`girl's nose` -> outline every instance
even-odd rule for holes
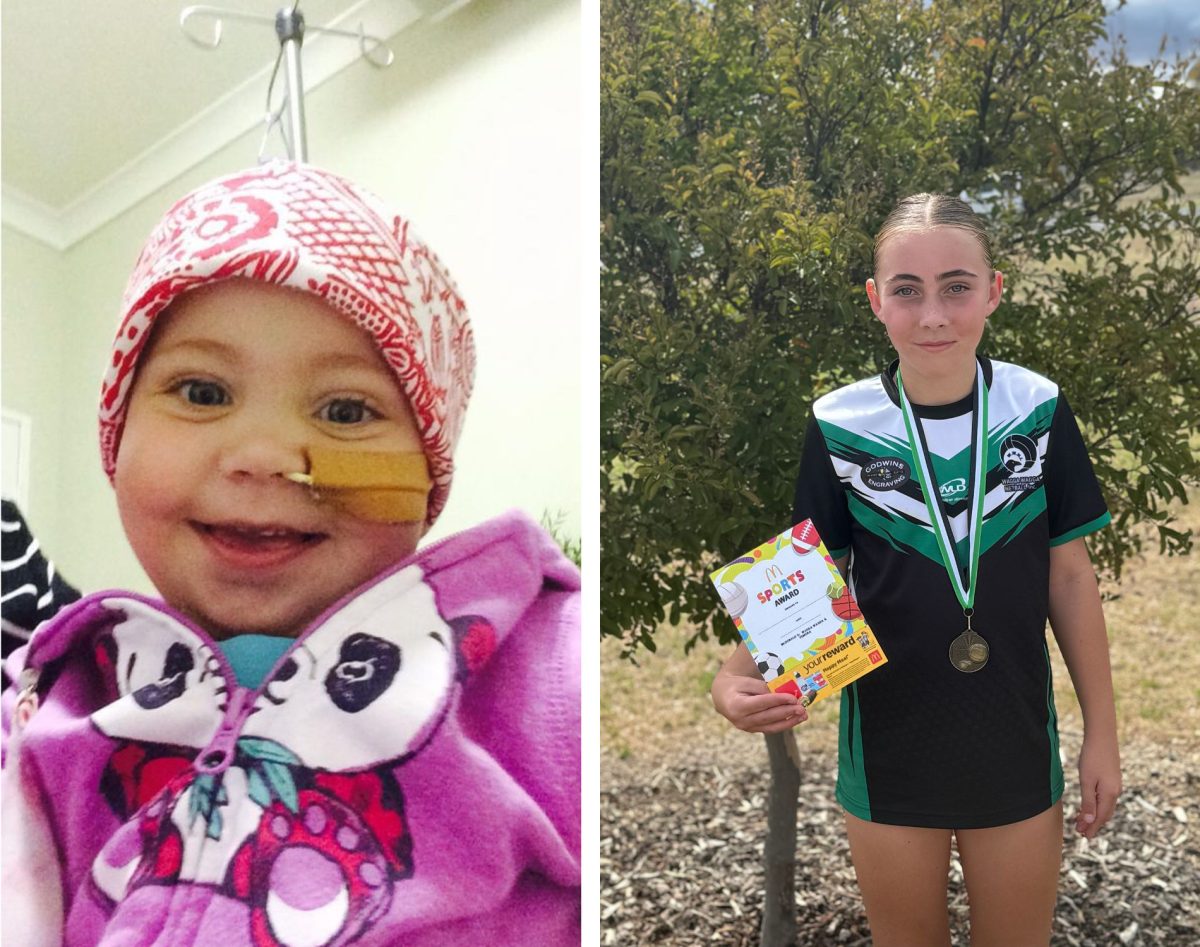
[[[936,328],[945,325],[947,321],[945,313],[945,309],[941,301],[935,298],[926,302],[921,311],[920,326],[928,328]]]
[[[230,440],[223,451],[219,464],[221,474],[243,481],[267,480],[282,477],[290,473],[306,473],[308,468],[306,445],[301,432],[292,430],[286,423],[265,421],[261,423],[244,423],[230,431]]]

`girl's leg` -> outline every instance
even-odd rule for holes
[[[1044,947],[1049,943],[1061,860],[1063,815],[1061,801],[1041,814],[1017,823],[986,829],[958,830],[955,834],[968,894],[972,947]]]
[[[947,895],[951,830],[918,828],[870,823],[846,813],[845,817],[852,859],[865,906],[874,947],[950,947]]]

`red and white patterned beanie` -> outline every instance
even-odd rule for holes
[[[386,210],[377,198],[344,179],[310,165],[276,161],[211,181],[177,202],[155,228],[140,255],[123,297],[123,314],[101,390],[100,441],[104,471],[112,479],[137,363],[159,314],[182,293],[222,280],[240,277],[297,289],[317,296],[373,337],[412,408],[433,482],[426,521],[432,523],[445,505],[453,474],[453,455],[474,381],[475,351],[467,310],[447,270],[403,218]]]

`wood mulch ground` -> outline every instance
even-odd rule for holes
[[[719,945],[750,947],[758,943],[763,883],[761,863],[768,782],[766,754],[760,738],[739,734],[739,752],[662,761],[649,766],[610,759],[601,784],[601,943],[605,945]],[[1184,740],[1172,744],[1134,743],[1123,747],[1124,790],[1114,819],[1093,843],[1077,838],[1068,822],[1052,946],[1161,945],[1196,947],[1200,939],[1200,757]],[[866,947],[870,939],[833,790],[835,776],[833,754],[807,754],[801,792],[796,905],[799,946]],[[961,869],[955,857],[949,877],[951,922],[956,944],[967,944],[967,910]],[[1078,803],[1078,788],[1071,777],[1082,734],[1063,728],[1061,735],[1069,816]]]
[[[601,643],[601,942],[606,945],[757,945],[763,887],[761,860],[769,777],[763,738],[737,732],[712,710],[708,686],[729,649],[709,642],[684,651],[691,630],[664,626],[656,635],[658,654],[639,653],[637,668],[620,656],[619,641]],[[1114,819],[1092,844],[1076,838],[1068,820],[1053,946],[1161,945],[1200,947],[1200,650],[1187,644],[1200,612],[1200,548],[1189,557],[1162,557],[1147,532],[1147,551],[1129,561],[1121,584],[1105,583],[1112,600],[1106,603],[1125,787]],[[801,789],[796,908],[799,946],[870,944],[834,791],[838,708],[815,706],[808,722],[796,731],[805,768]],[[1069,816],[1080,801],[1075,772],[1082,723],[1066,669],[1051,642]],[[952,926],[958,944],[966,945],[967,917],[961,870],[955,863],[949,880]],[[1192,492],[1190,504],[1177,504],[1178,525],[1200,536],[1200,493]],[[1161,647],[1164,640],[1185,642],[1178,648]]]

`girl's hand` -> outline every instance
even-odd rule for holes
[[[1082,795],[1082,805],[1076,816],[1076,831],[1088,839],[1093,839],[1113,815],[1117,799],[1121,789],[1121,776],[1119,754],[1115,739],[1089,739],[1086,732],[1079,759],[1079,772]]]
[[[739,729],[749,732],[774,733],[786,731],[807,720],[807,710],[793,694],[771,692],[761,677],[753,677],[731,672],[723,668],[714,679],[712,690],[713,703],[717,710]]]

